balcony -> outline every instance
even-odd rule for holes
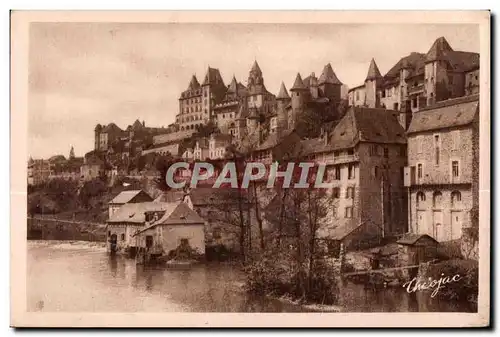
[[[470,184],[472,183],[471,179],[470,174],[463,174],[459,176],[452,176],[449,171],[444,171],[434,170],[433,173],[425,173],[420,177],[417,176],[415,167],[405,167],[404,172],[404,187],[419,186],[426,186],[441,185],[451,185]]]
[[[408,95],[417,94],[419,94],[423,92],[424,90],[424,83],[422,83],[415,86],[408,87]]]

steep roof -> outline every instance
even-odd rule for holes
[[[467,125],[472,123],[479,111],[479,95],[472,95],[474,96],[463,97],[439,102],[431,107],[420,111],[414,114],[408,130],[408,134],[428,131]]]
[[[370,63],[366,79],[364,80],[366,81],[375,79],[381,77],[381,74],[377,65],[374,59],[372,58]]]
[[[219,69],[215,68],[208,67],[207,73],[206,74],[202,85],[217,84],[223,83],[221,74],[220,73]]]
[[[307,89],[307,88],[303,82],[302,78],[301,77],[300,73],[297,73],[297,75],[293,85],[291,89],[290,89],[291,91],[296,90],[302,90]]]
[[[406,144],[405,131],[397,119],[397,112],[384,109],[356,107],[351,107],[333,130],[329,143],[333,149],[341,149],[353,147],[359,142],[390,143]]]
[[[438,60],[444,60],[448,57],[447,56],[448,53],[453,51],[453,50],[445,38],[442,36],[435,40],[435,41],[429,50],[426,55],[426,62],[430,62]]]
[[[147,193],[141,190],[129,190],[127,191],[123,191],[113,198],[109,203],[112,204],[125,204],[129,202],[138,195],[141,194],[148,196],[151,201],[153,200]]]
[[[394,77],[400,77],[400,72],[404,67],[410,71],[410,76],[414,74],[422,72],[423,74],[425,59],[425,54],[413,52],[411,54],[402,58],[386,73],[385,78],[389,77],[393,78]]]
[[[196,90],[200,88],[200,85],[196,77],[196,75],[192,75],[192,77],[191,79],[188,87],[187,90]]]
[[[279,93],[277,97],[275,98],[278,100],[286,100],[290,99],[290,97],[287,91],[284,83],[282,82],[281,84]]]
[[[172,190],[166,191],[160,194],[154,201],[157,202],[163,202],[170,203],[175,202],[175,203],[183,201],[184,197],[187,193],[181,189],[174,189]]]
[[[444,37],[439,37],[433,44],[427,53],[425,58],[425,62],[431,62],[439,60],[442,61],[446,61],[452,66],[453,70],[463,72],[479,67],[479,61],[480,57],[478,53],[459,51],[454,51]]]
[[[165,224],[165,225],[188,224],[204,224],[205,221],[198,215],[196,211],[192,210],[186,203],[182,202],[177,204],[173,211],[170,213],[168,217],[165,216],[153,225]]]
[[[318,82],[320,85],[324,83],[335,84],[339,84],[339,85],[343,84],[341,82],[336,75],[330,63],[328,63],[324,68]]]
[[[251,72],[253,72],[257,74],[262,74],[262,72],[256,60],[255,60],[253,65],[250,71]]]
[[[437,244],[438,242],[432,237],[426,234],[417,234],[409,233],[407,234],[406,234],[397,241],[398,244],[405,245],[413,245],[417,244],[420,240],[424,238],[433,242]]]
[[[382,228],[378,225],[371,221],[358,222],[352,221],[347,221],[349,222],[344,222],[340,225],[332,229],[328,230],[329,229],[322,231],[325,233],[320,237],[326,237],[330,239],[339,240],[343,240],[356,230],[361,227],[368,226],[373,226],[378,227],[382,232]]]
[[[142,129],[143,127],[143,125],[137,118],[136,121],[133,123],[132,128],[136,130],[138,129]]]
[[[331,147],[330,145],[326,144],[325,139],[320,137],[317,138],[305,139],[300,142],[301,150],[301,151],[304,155],[308,155],[318,153],[326,152],[330,151]]]
[[[101,132],[106,133],[106,132],[115,131],[122,131],[122,129],[118,127],[115,123],[110,123],[105,127],[103,128]]]
[[[172,209],[173,203],[156,202],[152,201],[153,202],[133,203],[129,203],[125,204],[118,209],[107,222],[110,223],[118,223],[123,222],[130,223],[145,224],[145,212],[152,211],[167,211],[168,209]]]

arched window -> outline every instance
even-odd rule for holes
[[[354,188],[352,187],[348,187],[346,190],[346,199],[354,199]]]
[[[433,207],[436,208],[441,208],[442,200],[442,193],[438,191],[435,191],[433,195]]]
[[[453,191],[451,194],[451,202],[452,208],[455,208],[460,206],[461,202],[461,193],[458,191]]]
[[[181,131],[184,131],[184,126],[181,126]]]
[[[417,207],[422,206],[422,205],[426,200],[425,194],[424,193],[420,191],[421,192],[417,192],[416,199]]]

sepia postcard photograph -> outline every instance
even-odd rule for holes
[[[11,327],[488,327],[490,321],[490,11],[127,11],[11,11]]]

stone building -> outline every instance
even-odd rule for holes
[[[54,174],[54,166],[49,160],[39,159],[35,159],[30,158],[27,165],[28,171],[28,185],[37,185],[45,182],[49,180]]]
[[[232,140],[232,136],[228,134],[212,134],[209,140],[209,149],[208,153],[210,159],[223,159],[226,152],[226,148],[231,144]],[[202,158],[205,159],[207,158]]]
[[[409,217],[410,231],[419,234],[428,234],[440,242],[461,239],[463,228],[472,227],[471,212],[478,207],[479,123],[479,95],[441,101],[431,108],[425,109],[414,115],[412,122],[408,130],[408,167],[406,171],[406,183],[411,200]]]
[[[380,71],[374,59],[371,60],[365,82],[360,86],[350,89],[348,95],[349,105],[356,106],[362,106],[376,108],[380,107],[403,112],[400,116],[400,122],[407,129],[409,125],[412,113],[420,110],[446,99],[459,97],[479,91],[479,53],[454,51],[444,37],[440,37],[433,44],[426,54],[414,52],[402,58],[382,77]]]
[[[186,204],[182,202],[168,203],[155,201],[150,202],[126,203],[117,210],[107,222],[107,250],[124,254],[127,250],[132,251],[142,248],[157,249],[158,255],[167,254],[180,245],[186,242],[200,254],[204,254],[205,248],[204,221]]]
[[[385,236],[406,232],[407,222],[407,205],[403,185],[403,174],[406,163],[406,140],[405,131],[398,122],[396,111],[371,108],[351,107],[330,134],[325,133],[320,138],[302,141],[302,151],[305,157],[318,163],[324,163],[327,167],[325,180],[334,185],[330,195],[332,200],[329,217],[333,228],[343,227],[350,228],[355,228],[368,221],[375,225],[369,228],[382,228],[378,235]]]
[[[187,89],[181,93],[179,100],[179,112],[176,117],[176,123],[181,131],[188,130],[193,130],[207,123],[213,118],[214,108],[223,98],[227,90],[219,70],[215,68],[208,67],[203,83],[200,85],[195,75],[193,75]]]
[[[107,151],[113,143],[125,136],[126,136],[126,132],[125,132],[114,123],[110,123],[107,125],[102,126],[101,124],[97,124],[94,130],[95,140],[95,145],[94,149],[97,151]]]
[[[278,95],[283,103],[278,106],[278,113],[281,108],[286,109],[287,121],[287,128],[292,130],[295,126],[300,115],[309,109],[315,109],[321,111],[324,115],[331,116],[333,119],[342,117],[336,115],[338,107],[342,99],[342,83],[336,75],[330,63],[328,63],[324,68],[319,78],[316,77],[314,72],[303,80],[300,73],[297,74],[293,85],[290,89],[290,97],[288,101],[287,93],[280,88],[280,94]],[[286,101],[288,104],[284,104]]]
[[[215,123],[222,133],[230,133],[230,128],[234,128],[234,124],[238,116],[239,106],[247,104],[247,96],[248,92],[246,87],[242,83],[238,82],[234,76],[231,82],[228,86],[227,90],[222,101],[215,105],[214,110],[214,117]]]

